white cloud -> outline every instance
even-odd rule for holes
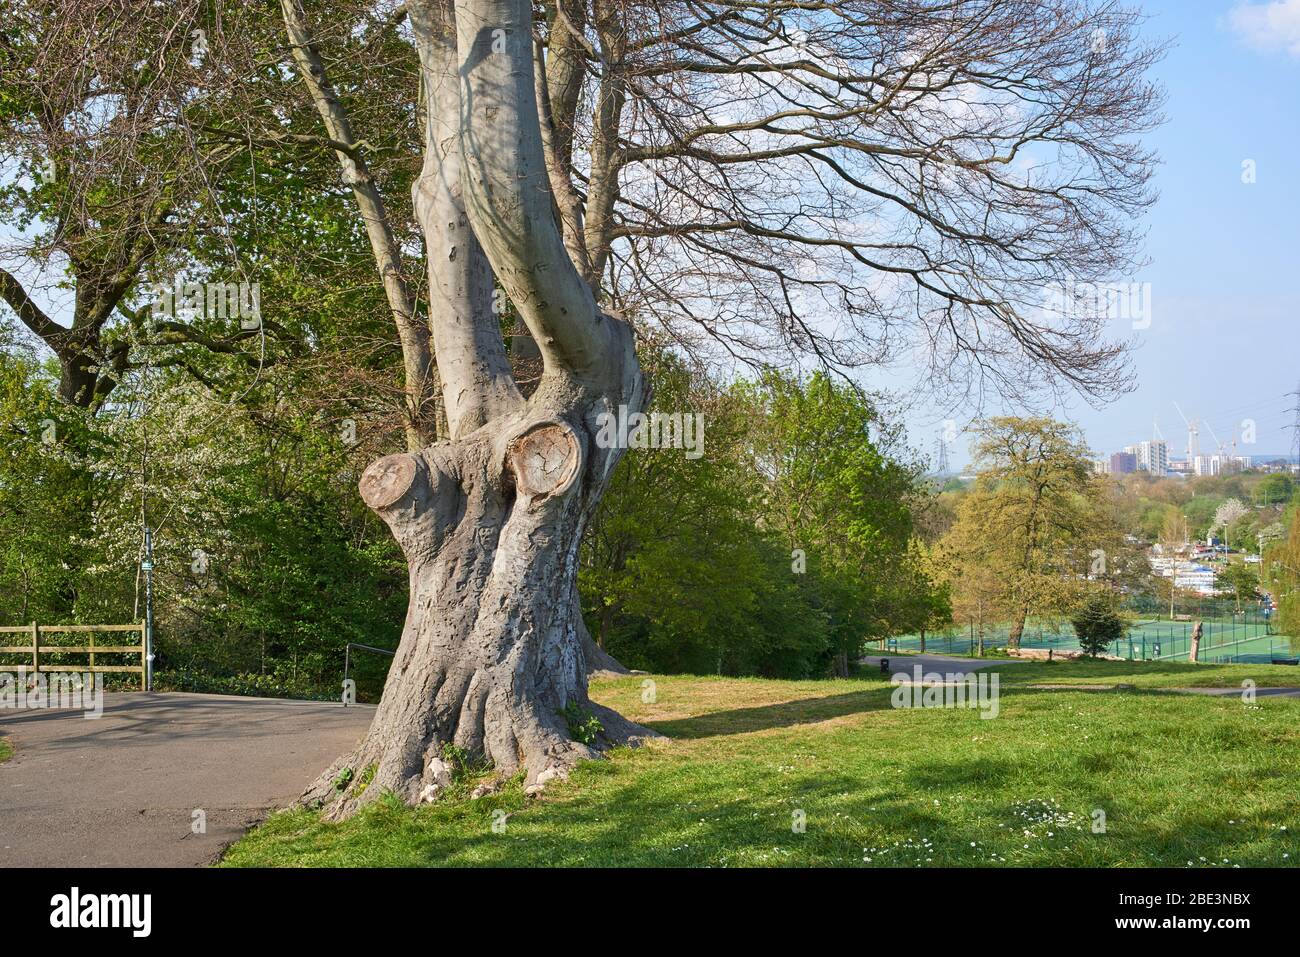
[[[1241,2],[1228,13],[1231,28],[1253,46],[1266,50],[1284,49],[1293,56],[1300,57],[1300,0],[1273,0],[1259,3]]]

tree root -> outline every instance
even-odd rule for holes
[[[454,743],[433,738],[417,761],[411,762],[410,736],[385,734],[378,714],[375,725],[357,748],[337,760],[302,793],[297,805],[322,809],[325,820],[342,821],[388,792],[410,806],[433,802],[448,791],[461,771],[458,762],[467,758],[471,762],[488,757],[484,752],[455,751]],[[580,761],[602,759],[608,751],[618,747],[635,747],[662,734],[627,719],[610,708],[588,701],[583,708],[600,722],[601,729],[590,746],[571,739],[560,730],[562,722],[520,721],[509,728],[514,753],[492,763],[492,777],[475,789],[475,797],[498,789],[520,770],[525,771],[525,795],[536,796],[555,780],[565,780]],[[505,736],[501,727],[494,732],[499,741]]]

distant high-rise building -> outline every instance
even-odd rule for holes
[[[1154,475],[1163,476],[1169,472],[1169,455],[1168,444],[1163,440],[1142,441],[1136,446],[1124,450],[1127,452],[1132,452],[1136,455],[1138,469],[1147,471]]]
[[[1137,469],[1137,456],[1131,452],[1118,452],[1111,455],[1110,462],[1110,472],[1113,474],[1129,474],[1134,473]]]
[[[1103,458],[1090,460],[1094,474],[1110,474],[1110,460]]]
[[[1239,472],[1251,467],[1251,458],[1247,456],[1235,456],[1224,454],[1214,454],[1212,455],[1198,455],[1193,462],[1193,468],[1196,476],[1212,476]]]

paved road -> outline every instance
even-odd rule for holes
[[[1016,666],[1026,663],[1022,660],[1012,659],[981,659],[927,655],[901,655],[867,656],[859,661],[872,669],[878,669],[882,657],[888,659],[891,676],[901,674],[911,679],[916,666],[921,666],[923,675],[934,672],[944,675],[962,676],[979,670],[1006,665]]]
[[[290,803],[315,776],[357,741],[373,717],[373,706],[210,695],[129,693],[105,695],[104,716],[94,721],[73,710],[0,711],[0,733],[14,745],[15,756],[0,765],[0,866],[196,866],[208,863],[271,808]],[[193,811],[206,812],[206,834],[192,834]]]

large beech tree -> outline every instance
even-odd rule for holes
[[[574,705],[596,714],[602,723],[601,745],[625,743],[646,731],[588,700],[583,626],[576,589],[577,552],[587,519],[622,451],[596,444],[599,413],[643,406],[645,394],[630,326],[602,310],[567,252],[553,216],[534,83],[531,7],[527,0],[435,0],[407,4],[420,56],[427,117],[424,170],[414,188],[428,253],[432,335],[438,362],[450,437],[416,453],[393,454],[372,464],[361,479],[361,495],[394,531],[410,566],[410,603],[406,625],[375,720],[356,751],[340,759],[306,792],[308,800],[331,797],[340,770],[376,767],[371,784],[357,797],[347,790],[330,813],[342,816],[368,795],[391,790],[410,802],[431,798],[452,779],[444,754],[448,743],[486,757],[503,777],[525,766],[530,786],[544,783],[597,751],[571,739],[563,712]],[[540,347],[545,373],[526,400],[513,379],[493,306],[494,273]]]
[[[646,402],[631,328],[614,310],[657,327],[669,344],[729,352],[742,359],[806,356],[839,367],[883,360],[909,345],[939,379],[1027,395],[1037,384],[1104,397],[1123,385],[1123,345],[1107,338],[1107,319],[1063,299],[1055,312],[1043,308],[1045,293],[1121,278],[1134,259],[1153,158],[1135,140],[1155,120],[1159,97],[1144,75],[1158,51],[1136,39],[1137,16],[1110,3],[1079,0],[730,0],[721,2],[410,0],[402,9],[418,53],[424,129],[423,167],[412,191],[427,254],[430,335],[448,429],[438,443],[375,461],[361,479],[361,495],[391,528],[410,565],[410,604],[404,632],[374,723],[358,747],[326,771],[303,796],[338,817],[387,790],[412,803],[435,798],[450,779],[448,744],[487,758],[502,777],[524,768],[530,788],[564,774],[575,761],[646,733],[586,697],[590,650],[575,591],[577,553],[584,526],[622,452],[596,443],[598,415]],[[493,305],[494,285],[504,290],[540,351],[544,371],[535,388],[524,388],[512,370]],[[591,745],[573,741],[563,713],[576,707],[599,716],[604,731]],[[313,32],[321,48],[351,27],[332,12]]]

